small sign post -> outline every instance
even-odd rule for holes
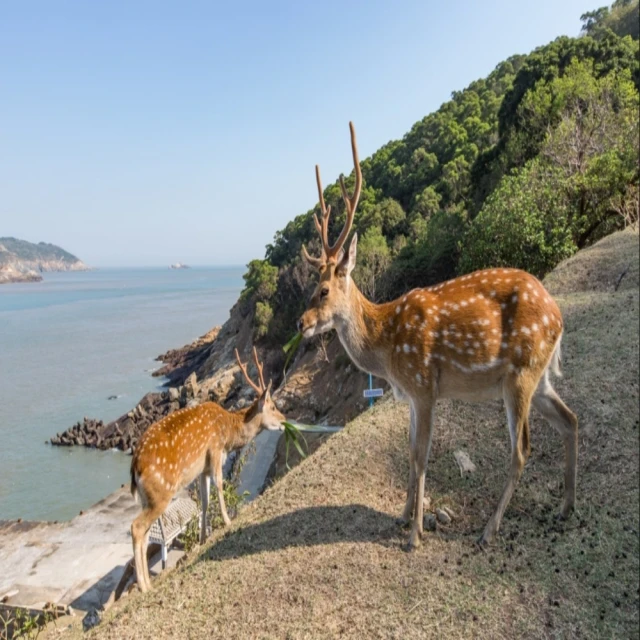
[[[372,388],[372,376],[373,375],[369,374],[369,389],[366,389],[363,391],[363,395],[365,398],[369,398],[369,407],[373,406],[373,398],[378,397],[382,397],[384,392],[382,388]]]

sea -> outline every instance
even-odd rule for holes
[[[85,416],[110,421],[133,408],[144,394],[160,388],[164,380],[150,375],[163,364],[154,359],[169,349],[183,346],[225,321],[242,288],[244,267],[179,269],[157,268],[103,269],[85,272],[44,273],[42,282],[0,285],[0,520],[12,519],[62,521],[77,515],[128,481],[131,457],[119,451],[100,451],[79,447],[55,447],[45,443],[52,435],[61,432]]]

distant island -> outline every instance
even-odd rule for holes
[[[64,271],[84,271],[90,269],[74,255],[55,245],[43,242],[37,244],[11,237],[0,237],[0,284],[19,282],[36,282],[42,280],[41,272]]]
[[[171,269],[186,269],[190,268],[188,265],[178,262],[173,264],[172,264],[168,267]]]

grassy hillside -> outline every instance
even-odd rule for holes
[[[532,455],[504,519],[502,533],[486,553],[473,546],[500,495],[509,458],[506,422],[500,403],[473,405],[450,401],[440,401],[427,482],[431,508],[447,505],[457,514],[452,523],[426,534],[423,547],[411,555],[403,551],[408,535],[393,522],[403,505],[407,476],[408,410],[387,398],[364,413],[239,514],[229,532],[217,531],[208,544],[192,553],[184,566],[157,579],[153,593],[135,594],[117,604],[91,638],[308,638],[337,637],[398,638],[637,637],[638,623],[639,508],[638,317],[638,234],[628,231],[613,234],[560,265],[545,281],[559,302],[565,318],[564,375],[555,386],[580,419],[578,511],[568,523],[557,523],[552,516],[561,503],[563,456],[560,437],[534,413],[532,424]],[[452,455],[458,448],[468,451],[478,470],[462,478]]]

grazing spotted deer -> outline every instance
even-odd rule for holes
[[[150,528],[155,520],[164,513],[176,492],[200,476],[200,495],[202,503],[201,544],[206,540],[206,519],[211,477],[216,486],[221,513],[226,527],[230,524],[224,500],[222,469],[228,453],[242,448],[263,429],[282,430],[285,418],[276,407],[270,395],[271,381],[265,386],[262,367],[254,346],[253,355],[260,383],[256,385],[248,375],[246,364],[242,364],[237,348],[235,354],[243,376],[259,396],[250,407],[236,412],[229,412],[214,402],[208,402],[170,414],[148,428],[140,439],[131,463],[131,493],[140,497],[143,509],[131,525],[136,576],[141,592],[151,588],[146,553]]]
[[[303,257],[319,271],[319,283],[297,327],[306,338],[335,328],[342,344],[357,367],[389,381],[396,398],[408,401],[410,408],[410,473],[406,503],[401,519],[406,524],[413,518],[409,549],[418,547],[423,533],[423,502],[426,467],[431,445],[436,399],[445,397],[476,401],[502,397],[505,403],[511,442],[511,463],[507,481],[495,512],[489,520],[479,541],[483,545],[488,544],[496,533],[530,451],[528,417],[532,403],[563,436],[565,451],[564,501],[559,516],[566,517],[575,505],[578,422],[551,386],[549,372],[559,375],[560,351],[563,323],[559,308],[540,282],[530,274],[516,269],[485,269],[427,288],[415,289],[393,302],[375,305],[365,298],[350,276],[356,264],[357,233],[353,236],[347,252],[342,250],[352,225],[362,185],[354,127],[350,122],[352,152],[355,171],[355,191],[349,197],[342,175],[339,184],[346,207],[346,222],[335,244],[329,245],[328,230],[330,207],[325,206],[319,168],[316,172],[321,218],[313,217],[324,248],[321,257],[311,257],[303,245]]]

